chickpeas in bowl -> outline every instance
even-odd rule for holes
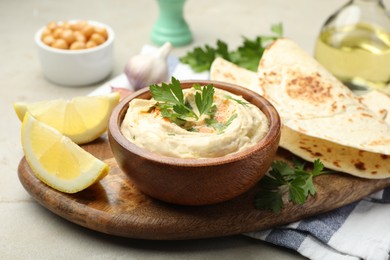
[[[72,20],[60,22],[52,22],[44,26],[37,31],[35,35],[35,42],[38,48],[38,58],[41,64],[43,75],[50,81],[56,84],[66,86],[83,86],[93,84],[103,80],[110,74],[113,66],[113,48],[115,35],[110,26],[97,21]]]
[[[86,21],[82,20],[73,22],[72,21],[58,22],[53,21],[49,23],[45,27],[42,32],[41,37],[42,42],[48,46],[59,49],[77,50],[93,48],[102,44],[108,39],[108,34],[107,29],[101,26],[94,25]]]

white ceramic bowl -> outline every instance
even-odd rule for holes
[[[50,47],[42,42],[41,37],[43,31],[45,27],[42,27],[35,35],[35,41],[38,47],[38,56],[42,67],[43,73],[49,80],[57,84],[67,86],[80,86],[89,85],[101,81],[109,75],[113,66],[113,45],[115,36],[113,31],[108,25],[93,21],[88,21],[89,24],[106,28],[108,33],[108,37],[106,41],[100,45],[93,48],[82,50],[63,50]],[[73,23],[77,22],[76,19],[68,22]]]

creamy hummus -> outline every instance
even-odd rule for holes
[[[209,158],[218,157],[241,151],[255,145],[265,136],[269,129],[269,123],[267,118],[259,108],[247,102],[241,97],[226,91],[215,88],[214,100],[217,110],[212,118],[208,115],[203,115],[197,120],[188,121],[180,125],[162,117],[160,111],[155,106],[157,102],[154,100],[134,99],[129,103],[129,107],[121,126],[121,130],[125,137],[133,143],[151,152],[171,157],[182,158]],[[185,99],[196,113],[198,111],[195,104],[194,97],[196,90],[193,88],[183,90]]]

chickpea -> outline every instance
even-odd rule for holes
[[[47,29],[49,29],[50,31],[54,31],[58,26],[56,22],[52,21],[48,24],[47,23],[47,27],[46,25]]]
[[[68,49],[69,47],[67,42],[63,39],[56,39],[51,46],[51,47],[61,49]]]
[[[91,37],[90,36],[90,40],[96,42],[97,45],[99,45],[103,43],[104,41],[105,43],[105,38],[101,35],[97,33],[93,33]]]
[[[80,29],[77,25],[77,23],[74,23],[70,24],[70,29],[74,31],[79,31]]]
[[[62,32],[60,37],[66,41],[69,45],[73,43],[76,39],[76,37],[74,35],[72,30],[68,29],[67,29]]]
[[[46,45],[50,46],[54,43],[55,39],[52,35],[47,35],[43,37],[42,40]]]
[[[77,50],[84,49],[86,48],[86,44],[83,42],[76,41],[72,43],[70,47],[70,50]]]
[[[43,30],[41,35],[42,39],[47,36],[52,34],[52,33],[46,26]]]
[[[82,28],[81,32],[83,33],[86,38],[90,38],[94,32],[94,28],[90,25],[86,25],[86,26]]]
[[[74,31],[81,31],[87,24],[87,22],[85,21],[79,21],[75,23],[72,23],[70,26],[70,28]]]
[[[91,40],[89,40],[86,44],[86,48],[92,48],[97,46],[97,43]]]
[[[87,21],[80,21],[76,22],[74,25],[73,23],[72,29],[75,30],[80,31],[88,24]]]
[[[53,34],[54,38],[58,39],[61,38],[61,35],[64,30],[62,30],[64,29],[59,27],[57,28],[53,31]]]
[[[108,33],[106,29],[105,28],[96,26],[94,29],[95,33],[97,33],[104,37],[105,41],[108,37]]]
[[[79,31],[75,31],[74,33],[75,39],[75,41],[82,42],[86,43],[87,39],[84,35],[84,34]]]
[[[64,29],[71,29],[71,27],[69,23],[70,22],[63,22],[62,26],[60,26]]]

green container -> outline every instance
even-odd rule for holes
[[[170,42],[174,46],[181,46],[186,45],[192,42],[192,35],[187,23],[186,22],[183,15],[183,8],[186,0],[156,0],[159,6],[159,15],[158,19],[154,25],[152,30],[151,37],[152,42],[158,45],[162,45],[166,42]]]

